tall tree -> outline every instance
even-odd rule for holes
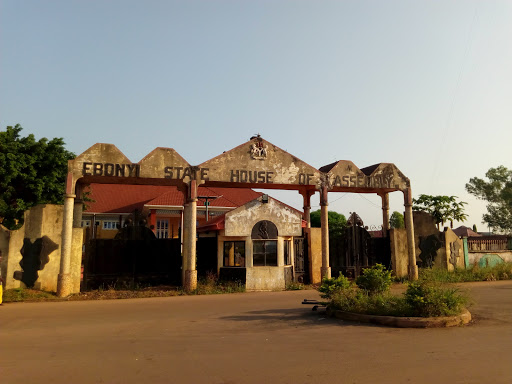
[[[339,236],[347,224],[347,220],[344,215],[334,211],[328,211],[328,216],[329,236]],[[310,213],[311,227],[321,227],[321,210],[317,210]]]
[[[436,196],[421,194],[417,199],[413,199],[413,209],[427,212],[432,215],[438,228],[439,228],[440,224],[444,227],[444,223],[449,221],[451,224],[452,229],[453,227],[453,221],[464,221],[468,218],[464,211],[464,206],[468,203],[457,201],[457,196]]]
[[[483,221],[490,227],[499,232],[506,233],[512,232],[512,171],[503,166],[495,168],[490,168],[485,175],[488,181],[475,177],[470,179],[469,183],[466,184],[466,191],[478,198],[487,201],[487,213],[483,215]]]
[[[3,225],[9,229],[17,229],[23,225],[23,215],[25,210],[37,204],[57,204],[62,203],[67,170],[67,161],[74,158],[74,154],[64,149],[64,142],[62,138],[55,138],[51,140],[44,138],[37,141],[32,133],[25,137],[20,136],[22,128],[18,123],[15,127],[7,126],[5,131],[0,131],[0,219]]]
[[[390,218],[389,223],[390,221],[390,227],[396,229],[405,228],[404,217],[402,214],[397,211],[395,211],[391,214]]]

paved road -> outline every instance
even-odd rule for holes
[[[512,282],[468,283],[476,302],[472,310],[475,320],[470,326],[447,329],[399,329],[357,324],[328,319],[300,303],[303,298],[317,298],[316,291],[279,292],[108,301],[8,304],[0,308],[0,380],[1,384],[62,383],[210,383],[214,384],[241,383],[456,383],[512,383]]]

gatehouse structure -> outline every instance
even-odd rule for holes
[[[82,194],[85,186],[92,183],[164,185],[177,187],[186,198],[183,215],[183,245],[182,282],[185,289],[192,290],[197,286],[196,252],[198,186],[213,187],[297,190],[303,197],[305,227],[310,227],[311,196],[319,191],[321,210],[321,276],[330,277],[328,217],[328,192],[376,193],[382,197],[383,231],[389,230],[389,192],[401,191],[404,195],[405,217],[408,245],[408,271],[410,279],[417,279],[417,271],[412,220],[412,198],[410,182],[394,164],[382,163],[360,169],[350,161],[343,160],[317,169],[262,138],[258,135],[241,145],[201,164],[192,166],[172,148],[157,148],[137,163],[132,163],[121,151],[111,144],[96,144],[69,162],[65,194],[60,267],[57,289],[58,296],[68,296],[72,291],[71,256],[74,230],[79,228],[82,215]]]

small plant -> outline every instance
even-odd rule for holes
[[[370,268],[363,270],[362,274],[356,280],[356,285],[365,291],[370,295],[374,295],[379,293],[383,293],[389,291],[392,283],[393,283],[392,272],[388,270],[381,264],[377,264]]]
[[[351,288],[352,284],[348,278],[346,278],[341,272],[337,278],[323,278],[321,285],[318,290],[322,293],[321,296],[323,298],[331,298],[334,293],[341,290],[345,290]]]
[[[305,285],[301,283],[292,281],[293,282],[288,283],[286,287],[286,290],[302,290],[306,289]]]

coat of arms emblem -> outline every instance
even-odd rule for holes
[[[268,146],[264,146],[262,142],[256,142],[251,144],[250,154],[252,159],[261,160],[266,159]]]

